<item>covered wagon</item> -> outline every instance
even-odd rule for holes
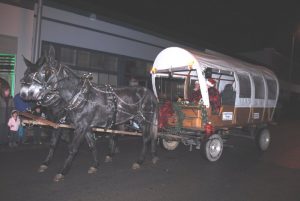
[[[184,49],[177,47],[169,47],[160,52],[155,59],[152,70],[151,69],[153,90],[160,103],[159,126],[159,131],[164,148],[171,150],[176,148],[179,142],[183,142],[186,145],[200,147],[205,158],[211,161],[215,161],[219,159],[223,150],[223,139],[231,135],[241,135],[255,140],[260,150],[265,151],[269,147],[270,139],[270,133],[267,125],[272,121],[279,93],[279,85],[278,80],[274,73],[265,67],[248,63],[244,61],[211,51],[205,52]],[[199,84],[200,92],[200,97],[197,101],[192,100],[192,95],[194,91],[193,86]]]

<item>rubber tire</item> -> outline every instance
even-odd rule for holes
[[[204,158],[209,161],[212,162],[218,161],[221,156],[223,151],[223,140],[220,135],[216,134],[212,134],[209,138],[204,141],[201,147],[201,151]]]
[[[164,139],[162,139],[161,142],[162,147],[166,150],[171,151],[175,150],[178,146],[179,145],[179,141],[172,141]]]
[[[261,128],[256,136],[256,140],[255,138],[256,144],[257,146],[260,151],[265,152],[269,147],[271,140],[271,135],[269,129],[265,128],[262,129]]]

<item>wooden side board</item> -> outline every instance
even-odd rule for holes
[[[182,123],[182,126],[185,128],[193,128],[193,129],[202,127],[202,116],[201,111],[199,108],[195,107],[182,107],[182,111],[184,115],[184,119]],[[168,119],[168,125],[171,126],[176,126],[178,119],[178,118],[175,113],[173,116]]]
[[[274,108],[236,108],[233,106],[223,105],[219,113],[217,114],[212,114],[210,108],[207,109],[208,120],[214,127],[227,128],[237,126],[243,126],[248,124],[268,122],[271,121],[271,116]],[[196,107],[182,107],[182,111],[185,117],[182,123],[182,128],[199,129],[204,129],[202,118],[202,113],[200,109]],[[168,126],[176,126],[178,117],[174,114],[173,116],[168,119]]]

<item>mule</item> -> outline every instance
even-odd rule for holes
[[[47,108],[47,119],[58,124],[61,123],[71,123],[68,120],[66,110],[64,110],[66,104],[57,94],[53,93],[54,94],[49,94],[38,101],[39,103]],[[32,63],[24,57],[25,65],[26,63],[27,68],[21,81],[22,86],[20,92],[21,96],[26,99],[36,99],[35,94],[36,85],[32,82],[31,75],[38,72],[39,66],[42,66],[46,60],[46,57],[42,56],[36,63]],[[63,134],[71,135],[71,130],[64,128],[58,128],[56,129],[52,129],[51,136],[49,151],[45,159],[39,167],[38,172],[44,172],[49,166],[53,158],[55,149],[57,146],[60,139]],[[105,162],[111,162],[113,156],[118,150],[117,145],[116,147],[117,141],[117,136],[109,136],[109,151],[106,156]],[[93,173],[93,171],[89,170],[88,173]],[[94,162],[98,164],[98,161]]]
[[[27,68],[24,74],[24,77],[20,80],[21,84],[21,88],[20,93],[21,97],[28,100],[37,100],[33,97],[36,93],[34,92],[35,88],[34,82],[31,86],[32,80],[30,75],[36,73],[41,65],[45,64],[45,57],[41,57],[36,63],[32,63],[25,58],[24,59],[25,65],[26,63]],[[64,102],[57,95],[54,94],[50,95],[43,97],[43,99],[39,100],[40,104],[47,107],[47,119],[56,123],[61,123],[65,121],[66,117],[66,113],[64,110]],[[53,158],[54,152],[61,137],[64,132],[68,132],[68,130],[63,128],[56,129],[52,129],[50,143],[49,151],[45,159],[39,167],[38,172],[44,172],[48,167]]]
[[[63,102],[63,108],[74,127],[74,136],[69,148],[69,153],[62,168],[54,178],[55,182],[63,179],[67,173],[83,139],[86,139],[92,151],[94,160],[94,164],[89,168],[89,172],[96,172],[98,168],[97,149],[92,130],[93,127],[111,128],[114,126],[123,125],[129,121],[134,121],[139,125],[142,136],[143,145],[138,160],[133,164],[132,169],[139,169],[145,159],[147,147],[147,143],[151,142],[152,163],[156,163],[158,159],[156,151],[158,102],[153,92],[146,88],[142,87],[133,87],[113,88],[109,86],[99,87],[92,83],[87,75],[85,78],[78,77],[68,66],[54,62],[53,52],[46,62],[35,72],[24,75],[20,93],[23,98],[45,102],[51,103],[58,99]]]

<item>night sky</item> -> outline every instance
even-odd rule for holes
[[[226,0],[206,0],[190,1],[176,0],[180,2],[165,0],[150,0],[146,1],[140,0],[111,0],[107,1],[101,0],[51,0],[57,2],[62,3],[67,6],[95,13],[99,16],[104,16],[139,27],[148,31],[164,35],[178,41],[183,41],[191,44],[195,47],[203,47],[230,53],[257,50],[267,47],[272,47],[286,56],[290,56],[292,33],[300,22],[300,8],[295,1],[272,1],[256,0],[248,1],[240,0],[236,1]],[[296,44],[295,55],[300,55],[300,34]]]

